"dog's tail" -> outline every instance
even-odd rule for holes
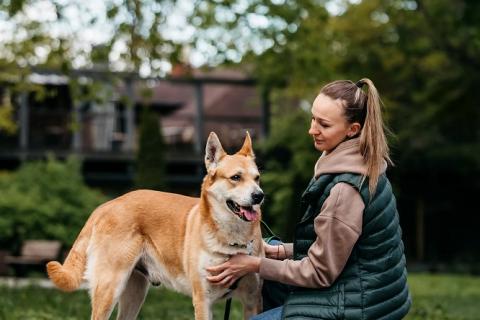
[[[65,260],[63,265],[56,261],[48,262],[46,266],[48,275],[51,280],[55,285],[55,286],[64,291],[73,291],[80,286],[85,269],[87,257],[86,251],[92,234],[94,215],[92,214],[78,236]]]

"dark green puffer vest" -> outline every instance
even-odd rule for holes
[[[293,288],[286,301],[282,315],[282,319],[386,319],[393,320],[402,318],[408,313],[411,303],[407,282],[407,275],[404,250],[395,199],[389,182],[384,173],[380,176],[376,192],[371,201],[368,189],[368,179],[362,182],[361,175],[348,174],[325,174],[311,181],[302,197],[302,210],[305,214],[297,225],[294,243],[294,259],[299,260],[306,256],[309,248],[316,239],[314,221],[334,185],[340,182],[348,183],[359,191],[365,204],[362,232],[344,269],[331,287],[319,289]]]

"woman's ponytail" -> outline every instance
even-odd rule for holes
[[[377,90],[372,81],[366,77],[357,82],[357,86],[361,89],[362,85],[367,85],[367,96],[365,120],[360,135],[360,149],[367,165],[367,175],[369,178],[369,190],[372,195],[375,191],[381,171],[385,160],[388,164],[393,165],[389,155],[389,149],[385,133],[386,129],[384,125],[381,108],[381,101]]]

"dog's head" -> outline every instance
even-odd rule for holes
[[[226,154],[216,134],[212,132],[209,136],[206,146],[205,164],[207,171],[207,175],[204,180],[203,189],[207,194],[216,215],[223,215],[227,214],[228,216],[216,217],[224,220],[239,219],[248,223],[260,220],[260,206],[263,201],[264,194],[259,185],[260,179],[259,172],[254,160],[254,156],[251,139],[248,133],[248,131],[242,148],[235,154],[231,155]]]

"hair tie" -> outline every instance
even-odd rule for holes
[[[362,88],[365,83],[363,80],[360,80],[356,82],[355,84],[359,89],[363,89]]]

